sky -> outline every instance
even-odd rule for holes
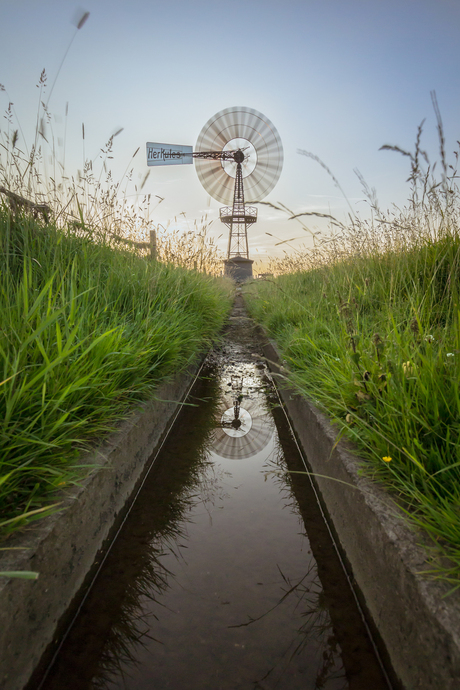
[[[444,126],[448,158],[451,162],[460,134],[460,0],[205,0],[82,0],[82,6],[72,0],[0,0],[0,83],[7,89],[0,92],[2,116],[11,101],[29,147],[34,137],[39,90],[35,88],[43,68],[47,73],[46,91],[58,157],[65,157],[66,172],[74,175],[87,158],[95,159],[112,133],[124,129],[114,140],[112,178],[120,180],[126,168],[133,169],[133,181],[126,192],[135,199],[135,188],[148,171],[144,144],[153,141],[194,146],[205,123],[218,111],[233,106],[251,107],[266,115],[278,130],[284,149],[284,166],[278,183],[265,201],[282,203],[296,213],[311,211],[331,214],[345,222],[350,210],[365,217],[371,213],[355,170],[359,170],[369,187],[375,187],[381,208],[403,207],[409,195],[409,160],[394,152],[378,150],[386,143],[413,151],[418,125],[425,119],[422,143],[433,163],[439,157],[439,144],[430,92],[435,91]],[[152,212],[152,219],[163,225],[183,212],[181,227],[190,227],[205,214],[213,221],[210,229],[224,250],[227,231],[218,219],[220,203],[207,196],[192,165],[152,168],[143,191],[165,198]],[[258,260],[310,244],[309,234],[286,215],[261,204],[258,222],[249,231],[250,258]],[[298,152],[299,148],[317,155],[339,180],[341,191],[321,165]],[[310,229],[327,231],[320,219],[307,222]],[[80,31],[75,25],[84,12],[91,13]],[[1,116],[0,130],[6,131],[7,121]]]

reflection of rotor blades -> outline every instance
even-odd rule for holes
[[[270,415],[258,406],[251,404],[251,401],[245,401],[245,408],[240,408],[239,418],[241,425],[231,426],[234,418],[234,407],[227,408],[222,415],[219,427],[215,430],[212,447],[214,452],[219,456],[230,459],[243,459],[251,457],[261,451],[269,443],[274,431],[274,423]]]
[[[280,176],[283,163],[283,149],[278,132],[269,119],[254,109],[243,107],[232,107],[221,111],[208,120],[201,132],[196,143],[195,152],[216,151],[221,150],[234,139],[244,140],[254,147],[254,162],[247,167],[251,171],[244,179],[244,194],[246,203],[263,199],[275,186]],[[223,166],[221,161],[196,158],[195,163],[197,174],[204,188],[213,198],[222,203],[227,204],[233,200],[234,188],[234,179]]]

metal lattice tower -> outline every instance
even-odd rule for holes
[[[233,204],[232,208],[227,206],[220,209],[220,219],[229,229],[229,236],[227,252],[227,259],[238,256],[249,259],[249,254],[247,230],[257,219],[257,208],[245,205],[242,167],[241,163],[244,158],[244,154],[240,149],[234,154],[234,158],[237,162],[237,168],[235,182]]]

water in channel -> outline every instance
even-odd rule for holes
[[[96,689],[125,690],[381,690],[388,688],[306,476],[286,471],[304,469],[293,439],[276,397],[250,321],[237,299],[223,343],[210,354],[201,375],[180,414],[52,667],[41,684],[42,690],[92,690]]]

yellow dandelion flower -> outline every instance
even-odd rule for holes
[[[393,459],[389,456],[385,456],[382,458],[386,463],[387,461],[387,463],[391,461]]]

